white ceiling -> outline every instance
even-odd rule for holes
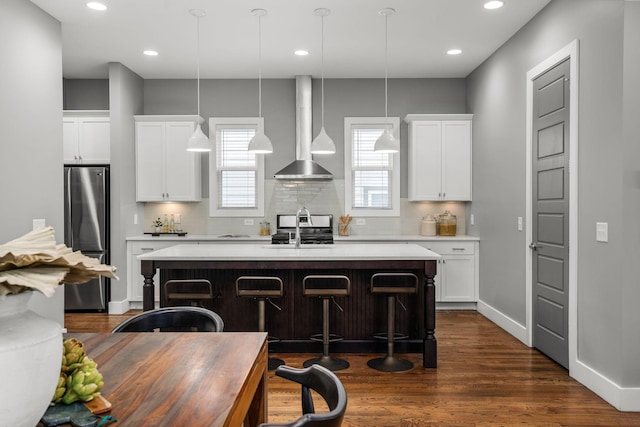
[[[207,15],[200,20],[200,69],[202,78],[256,78],[258,73],[258,19],[250,11],[255,8],[267,9],[268,14],[262,18],[262,78],[288,78],[298,75],[321,76],[321,18],[314,14],[315,8],[330,8],[331,14],[324,18],[324,73],[326,78],[372,78],[384,76],[384,17],[378,14],[379,9],[391,7],[397,12],[388,18],[388,74],[390,78],[429,77],[465,77],[488,57],[551,0],[505,0],[505,7],[491,11],[483,9],[484,0],[167,0],[102,0],[109,8],[103,13],[85,7],[86,0],[30,0],[62,23],[63,74],[67,78],[106,78],[108,62],[120,62],[145,79],[176,78],[196,78],[196,19],[188,11],[194,8],[204,10]],[[144,49],[159,50],[159,56],[150,58],[141,54]],[[311,53],[305,57],[294,56],[293,52],[302,47]],[[462,55],[448,56],[446,51],[452,48],[463,49]]]

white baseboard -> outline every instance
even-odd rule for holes
[[[578,360],[571,367],[569,375],[595,393],[604,400],[620,411],[625,411],[640,412],[640,388],[625,388],[618,385],[582,362]]]
[[[128,300],[123,300],[121,301],[112,301],[108,303],[108,310],[109,314],[123,314],[130,310],[130,304]]]
[[[496,309],[482,301],[478,301],[477,306],[477,311],[483,315],[513,336],[528,346],[530,346],[527,339],[527,332],[525,327]]]

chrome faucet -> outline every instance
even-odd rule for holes
[[[305,207],[303,207],[297,211],[296,216],[296,223],[295,244],[295,248],[300,248],[301,241],[300,232],[300,217],[303,212],[307,214],[306,215],[308,225],[312,225],[312,221],[311,216],[309,210]]]

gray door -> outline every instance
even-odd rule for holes
[[[568,369],[568,328],[569,214],[569,93],[570,63],[568,59],[548,70],[534,80],[533,111],[533,163],[532,167],[533,197],[532,227],[533,233],[532,251],[533,293],[533,346],[564,367]]]

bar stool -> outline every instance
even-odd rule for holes
[[[236,295],[239,297],[247,297],[252,298],[258,301],[258,328],[259,332],[265,332],[265,302],[267,301],[279,311],[283,310],[273,302],[271,298],[283,298],[283,282],[279,277],[265,276],[242,276],[237,278],[236,283]],[[275,370],[278,366],[286,364],[282,359],[268,357],[268,370]],[[268,336],[268,343],[279,342],[279,338]]]
[[[386,294],[388,307],[387,312],[387,331],[386,336],[374,336],[377,338],[386,338],[387,342],[387,353],[385,357],[372,359],[367,362],[368,366],[374,369],[385,372],[399,372],[409,370],[413,368],[413,363],[407,360],[394,357],[394,340],[405,338],[408,336],[395,333],[395,303],[399,294],[415,294],[418,290],[419,279],[414,273],[377,273],[372,275],[371,280],[371,294]],[[403,308],[402,302],[398,300]]]
[[[343,359],[331,357],[329,354],[329,343],[342,340],[341,336],[329,333],[329,302],[331,301],[337,306],[340,311],[344,311],[335,301],[334,297],[349,296],[351,289],[351,281],[347,276],[341,275],[309,275],[303,278],[303,296],[318,297],[322,299],[323,307],[323,330],[322,334],[311,335],[310,340],[319,341],[323,343],[323,356],[307,360],[302,364],[305,368],[314,364],[318,364],[332,371],[338,371],[349,367],[349,362]]]
[[[164,297],[163,306],[168,306],[177,303],[177,305],[186,305],[197,306],[205,308],[204,301],[212,301],[214,297],[213,287],[210,281],[205,279],[191,279],[179,280],[175,279],[164,282]]]

